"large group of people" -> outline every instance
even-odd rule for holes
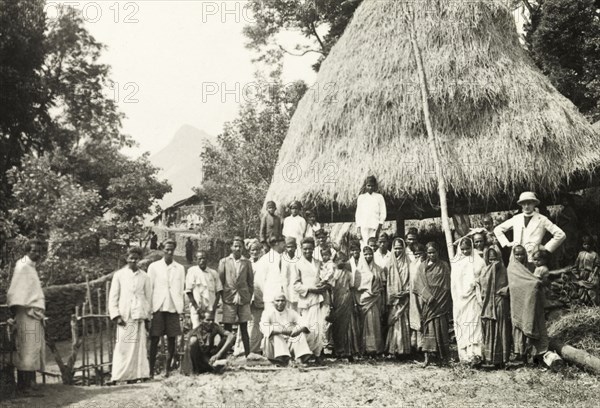
[[[154,375],[159,338],[167,336],[167,376],[174,366],[176,337],[182,334],[180,320],[187,297],[192,330],[188,333],[181,369],[186,374],[218,371],[219,362],[236,348],[245,355],[261,354],[276,365],[320,364],[326,356],[350,360],[376,358],[380,356],[402,359],[422,354],[425,366],[434,362],[445,364],[450,356],[450,344],[455,338],[459,361],[476,366],[484,365],[501,367],[513,360],[528,362],[538,360],[549,351],[544,309],[549,276],[558,273],[548,270],[548,258],[565,241],[565,233],[535,209],[539,202],[534,193],[523,193],[518,202],[524,211],[494,228],[492,216],[485,216],[481,228],[471,228],[455,242],[458,254],[449,261],[444,260],[442,248],[435,242],[421,243],[418,231],[411,227],[404,236],[392,237],[381,230],[386,217],[385,201],[377,191],[376,178],[369,177],[358,200],[356,214],[357,236],[345,253],[332,245],[326,232],[310,210],[302,218],[300,202],[290,204],[291,215],[281,220],[272,201],[267,203],[258,238],[249,242],[237,236],[230,241],[231,254],[220,260],[216,271],[208,267],[208,252],[201,249],[195,254],[197,264],[187,270],[172,258],[177,244],[170,240],[165,241],[163,258],[149,265],[146,272],[137,265],[143,254],[141,248],[129,248],[126,267],[114,273],[109,297],[109,312],[118,329],[112,365],[112,381],[123,381],[150,378]],[[26,257],[18,264],[8,295],[9,304],[15,307],[17,321],[36,325],[44,311],[43,298],[34,266],[40,246],[33,242]],[[598,256],[588,244],[576,260],[585,275],[598,274]],[[26,346],[18,370],[29,371],[40,363],[40,350],[32,351]],[[594,297],[598,286],[597,279],[588,290]],[[222,312],[220,324],[216,322],[219,304]],[[542,246],[546,232],[553,237]],[[508,248],[509,257],[502,257]]]

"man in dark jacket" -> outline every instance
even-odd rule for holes
[[[231,331],[233,324],[238,324],[242,339],[246,357],[250,352],[249,336],[248,334],[247,323],[251,318],[251,312],[250,305],[253,293],[254,286],[252,265],[250,261],[242,256],[243,240],[241,237],[234,237],[231,247],[231,254],[220,260],[218,267],[218,272],[223,288],[222,298],[223,300],[223,322],[225,330]]]

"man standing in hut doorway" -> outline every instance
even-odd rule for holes
[[[548,242],[541,247],[552,253],[559,247],[566,237],[565,233],[545,216],[535,211],[535,207],[541,203],[533,192],[523,192],[520,197],[517,203],[522,207],[523,212],[502,223],[493,230],[499,242],[503,247],[521,245],[526,249],[529,261],[533,259],[533,253],[539,249],[542,243],[546,230],[554,237]],[[514,238],[511,243],[504,233],[512,229]]]
[[[17,351],[15,364],[17,369],[17,387],[20,392],[26,392],[32,389],[35,382],[36,370],[43,370],[45,363],[45,337],[44,326],[45,298],[35,264],[42,259],[44,245],[42,241],[34,239],[29,241],[26,246],[27,254],[16,263],[13,276],[7,294],[7,302],[13,318],[8,320],[9,325],[16,324],[16,341]]]
[[[358,238],[361,242],[361,247],[366,246],[369,238],[373,237],[377,238],[387,217],[387,213],[385,201],[382,195],[378,193],[378,185],[375,176],[368,176],[365,181],[357,200],[355,220],[357,227],[357,232]]]

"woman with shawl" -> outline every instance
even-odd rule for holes
[[[360,329],[354,294],[352,271],[343,254],[338,254],[339,258],[331,281],[332,307],[330,318],[332,321],[331,330],[335,355],[338,357],[346,357],[351,361],[360,351],[359,345]]]
[[[411,259],[408,252],[409,245],[407,249],[407,258],[410,260],[409,265],[409,281],[410,285],[409,306],[409,320],[411,332],[411,345],[416,351],[420,351],[422,348],[422,341],[421,324],[419,310],[417,306],[417,296],[414,292],[414,284],[421,264],[426,261],[426,249],[423,244],[416,242],[413,247],[413,259]]]
[[[474,249],[470,238],[462,238],[459,245],[460,250],[453,260],[451,270],[451,289],[453,309],[454,327],[460,361],[475,365],[481,363],[481,343],[482,339],[481,324],[481,312],[479,278],[482,271],[485,267],[484,261]]]
[[[548,337],[546,328],[544,311],[545,299],[544,286],[542,280],[534,275],[527,267],[528,262],[526,249],[520,245],[513,247],[513,253],[507,271],[509,284],[511,316],[513,327],[513,333],[514,351],[518,358],[522,358],[525,363],[528,356],[539,357],[548,352]]]
[[[452,310],[452,303],[450,289],[450,267],[448,263],[439,259],[439,246],[434,242],[428,242],[427,247],[427,260],[420,264],[414,284],[413,291],[417,296],[417,307],[420,315],[422,336],[422,349],[425,353],[425,366],[429,365],[431,353],[437,353],[441,361],[447,361],[449,354],[449,337],[448,316]]]
[[[381,327],[381,313],[383,286],[382,283],[382,270],[377,266],[373,260],[373,252],[372,248],[368,246],[364,246],[363,251],[363,257],[360,259],[358,268],[361,276],[360,284],[358,291],[360,295],[359,304],[362,330],[361,353],[364,355],[373,355],[382,353],[384,348]]]
[[[509,361],[511,351],[512,329],[510,318],[510,306],[507,271],[502,262],[501,253],[493,247],[489,247],[484,254],[485,267],[482,272],[479,279],[481,289],[482,305],[481,319],[482,323],[482,354],[486,363],[501,367]]]
[[[386,353],[397,355],[410,354],[411,348],[411,339],[409,319],[409,299],[410,289],[409,262],[405,251],[406,247],[404,240],[400,238],[396,238],[393,242],[392,247],[394,257],[390,259],[387,282],[388,330],[386,342]]]

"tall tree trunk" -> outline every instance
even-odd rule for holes
[[[440,159],[440,153],[437,139],[432,127],[428,98],[429,100],[429,94],[426,75],[423,65],[421,52],[416,39],[414,23],[414,16],[407,10],[407,21],[411,43],[419,77],[419,82],[422,100],[422,107],[428,138],[429,147],[432,152],[438,181],[438,189],[440,201],[442,224],[445,236],[446,243],[450,260],[454,259],[454,250],[452,236],[450,228],[447,203],[447,189]]]

